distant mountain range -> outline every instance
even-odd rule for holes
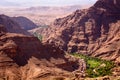
[[[5,14],[9,16],[14,17],[23,16],[28,18],[38,25],[40,26],[43,25],[48,25],[50,24],[57,18],[63,17],[77,10],[78,9],[80,9],[84,7],[79,5],[74,5],[72,6],[57,7],[43,6],[34,7],[24,8],[0,8],[0,14]]]
[[[23,11],[27,11],[34,12],[32,11],[39,12],[40,12],[44,14],[51,14],[55,14],[59,12],[66,13],[75,11],[76,10],[81,8],[81,6],[79,5],[72,5],[74,6],[70,6],[56,7],[44,6],[32,7],[20,10]],[[60,14],[62,13],[58,13]],[[56,13],[54,13],[54,12],[55,12]]]

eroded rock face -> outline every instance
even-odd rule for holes
[[[4,33],[7,32],[6,28],[2,25],[0,25],[0,33]]]
[[[71,77],[71,75],[79,74],[79,76],[82,76],[86,68],[86,64],[84,60],[78,59],[71,56],[66,55],[64,52],[64,51],[53,45],[47,44],[43,44],[35,37],[26,36],[21,34],[9,33],[7,33],[3,30],[5,29],[4,27],[0,27],[1,29],[0,33],[3,33],[4,31],[4,34],[0,36],[0,79],[15,80],[42,80],[42,78],[53,76],[58,76]]]
[[[115,60],[119,57],[120,53],[119,55],[120,46],[118,45],[120,42],[120,4],[119,0],[98,0],[93,6],[88,9],[80,10],[78,10],[72,14],[66,17],[62,18],[56,19],[51,27],[46,29],[46,34],[44,30],[43,29],[42,33],[44,37],[44,42],[45,42],[57,45],[58,46],[62,49],[71,53],[76,52],[80,53],[94,56],[109,60]]]
[[[113,14],[119,15],[120,13],[119,9],[120,11],[120,4],[119,0],[98,0],[94,6],[95,7],[106,10],[106,13],[107,11],[110,15],[110,13]]]
[[[16,21],[22,28],[22,29],[29,30],[36,28],[37,28],[37,25],[27,18],[25,17],[20,16],[18,17],[12,17],[12,19]]]
[[[23,26],[21,26],[15,21],[11,18],[5,15],[0,15],[0,25],[3,25],[6,29],[8,32],[13,33],[17,33],[21,34],[30,35],[27,31],[21,28]]]

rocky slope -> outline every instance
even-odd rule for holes
[[[25,17],[20,16],[18,17],[12,17],[12,19],[13,19],[23,28],[21,29],[30,30],[38,27],[37,26],[37,25],[27,18]]]
[[[84,75],[84,71],[86,68],[86,63],[83,61],[85,60],[75,58],[71,56],[66,55],[64,52],[57,47],[53,45],[47,44],[42,44],[36,37],[26,36],[25,35],[12,33],[8,33],[5,27],[1,25],[0,28],[0,80],[51,80],[49,79],[53,80],[55,78],[59,78],[61,79],[75,77],[82,77],[80,76]]]
[[[21,26],[15,21],[11,18],[5,15],[0,15],[0,25],[4,25],[4,26],[7,30],[9,32],[14,33],[18,33],[28,35],[30,35],[27,31],[21,28],[23,26]]]
[[[113,60],[117,62],[120,62],[120,44],[119,46],[120,42],[120,4],[119,0],[98,0],[93,6],[88,9],[80,10],[78,10],[72,14],[67,16],[67,17],[56,19],[51,27],[43,30],[38,31],[39,33],[43,35],[44,38],[43,41],[49,43],[54,44],[58,46],[62,49],[71,53],[76,52],[102,58],[102,59]]]

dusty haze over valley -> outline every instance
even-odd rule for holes
[[[52,23],[56,18],[64,17],[70,14],[78,9],[88,8],[90,5],[83,5],[85,6],[78,5],[74,5],[72,6],[42,6],[34,7],[22,8],[18,8],[12,7],[14,8],[2,7],[0,9],[0,14],[5,14],[9,16],[14,17],[23,16],[28,18],[38,25],[40,26],[41,25],[48,25]]]
[[[120,0],[2,0],[0,3],[0,80],[120,80],[120,22]]]

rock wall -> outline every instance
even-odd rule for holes
[[[51,76],[60,76],[69,77],[72,75],[78,74],[79,73],[79,76],[82,76],[85,71],[86,67],[86,64],[83,60],[75,58],[71,56],[65,54],[64,51],[53,45],[47,44],[43,44],[35,37],[27,36],[20,34],[11,33],[7,33],[4,26],[0,27],[0,34],[3,34],[1,35],[0,36],[0,79],[5,80],[42,80],[42,78],[45,78]],[[4,33],[4,34],[1,33],[5,32]],[[81,66],[84,65],[85,65],[85,66]],[[76,72],[77,71],[78,71],[80,72]]]
[[[119,0],[98,0],[93,6],[88,9],[80,10],[75,11],[73,14],[67,16],[67,17],[56,19],[54,22],[51,26],[51,27],[41,31],[40,33],[42,34],[44,38],[44,42],[45,42],[57,45],[58,46],[62,49],[70,53],[76,52],[79,53],[90,55],[98,57],[105,59],[111,60],[115,60],[120,57],[119,56],[120,54],[119,55],[120,46],[118,45],[120,42],[120,4]]]

